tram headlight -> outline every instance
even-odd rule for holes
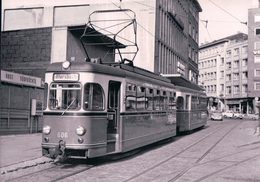
[[[76,134],[80,136],[84,135],[86,131],[86,129],[81,126],[78,126],[77,130],[76,128]]]
[[[68,61],[66,61],[62,63],[62,67],[65,69],[68,69],[70,66],[70,62]]]
[[[43,128],[43,133],[45,134],[49,134],[51,131],[51,127],[47,125],[46,124]]]

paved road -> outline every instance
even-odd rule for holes
[[[258,122],[254,121],[230,120],[224,120],[223,122],[213,121],[208,121],[208,126],[204,129],[188,135],[177,137],[173,141],[146,149],[140,153],[123,160],[112,161],[97,165],[92,166],[81,161],[76,164],[67,164],[63,166],[57,166],[53,164],[38,166],[7,173],[0,176],[3,180],[24,181],[50,181],[57,179],[64,181],[102,181],[106,182],[125,181],[260,181],[260,136],[255,133]],[[1,136],[1,170],[7,165],[14,166],[25,160],[35,159],[42,156],[39,148],[41,138],[40,134],[27,135],[11,136]]]

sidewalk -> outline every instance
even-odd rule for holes
[[[41,132],[36,134],[12,135],[0,136],[0,144],[1,148],[0,149],[0,168],[4,167],[18,163],[29,160],[41,157]]]

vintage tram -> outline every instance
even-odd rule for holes
[[[43,155],[53,158],[60,156],[65,156],[73,158],[91,158],[113,154],[126,152],[164,139],[175,136],[177,129],[180,131],[188,131],[206,125],[205,108],[201,104],[205,102],[202,90],[190,88],[176,84],[172,77],[168,78],[153,73],[137,67],[133,66],[133,62],[138,50],[136,39],[128,41],[123,41],[120,34],[128,27],[133,27],[135,36],[136,36],[136,26],[135,13],[130,10],[121,9],[119,10],[107,10],[97,11],[90,14],[89,20],[83,32],[79,34],[80,26],[73,30],[75,35],[81,35],[80,40],[86,54],[86,61],[68,61],[51,64],[47,70],[45,76],[45,95],[46,107],[44,110],[43,125],[42,148]],[[107,28],[110,28],[122,24],[122,17],[124,15],[123,23],[126,23],[125,18],[130,20],[111,37],[111,30],[107,31],[108,35],[103,34],[105,29],[101,27],[107,23],[115,22]],[[128,60],[124,59],[120,50],[128,46],[131,50],[124,53],[129,54],[133,54],[133,60]],[[104,13],[121,13],[118,20],[108,20]],[[116,52],[121,59],[119,63],[114,62]],[[93,18],[93,15],[102,19],[105,17],[105,24],[99,19]],[[93,57],[103,57],[103,63]],[[176,99],[178,108],[176,117]],[[95,50],[101,45],[100,51]],[[130,13],[133,14],[131,19]]]
[[[72,158],[91,158],[111,154],[124,152],[168,138],[176,135],[176,89],[170,80],[155,74],[136,67],[123,64],[106,65],[102,64],[87,62],[66,62],[60,63],[53,63],[47,70],[45,78],[46,86],[46,108],[44,111],[44,121],[42,143],[42,147],[43,155],[54,158],[58,155],[65,155]]]

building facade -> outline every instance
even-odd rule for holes
[[[67,50],[73,40],[77,41],[78,37],[72,33],[72,29],[86,24],[91,13],[97,10],[120,9],[130,9],[135,12],[137,24],[137,43],[139,51],[134,61],[135,65],[156,73],[169,74],[181,73],[186,78],[197,83],[198,71],[198,28],[199,14],[202,10],[197,0],[186,0],[182,1],[168,0],[137,0],[139,1],[128,0],[116,3],[107,0],[99,1],[89,0],[84,4],[67,4],[63,5],[61,4],[47,5],[49,6],[41,5],[28,7],[8,9],[3,12],[2,32],[5,34],[11,31],[17,31],[22,32],[27,29],[42,32],[38,29],[51,29],[51,42],[49,45],[52,47],[46,53],[50,63],[73,59],[79,57],[79,59],[84,58],[83,50],[79,48],[78,44],[74,43],[80,51]],[[130,30],[121,35],[126,36],[130,39],[134,39],[134,35]],[[5,68],[16,69],[7,65],[8,59],[2,59],[6,63]],[[110,13],[111,18],[119,18]],[[128,17],[128,15],[123,14],[122,16]],[[68,17],[67,14],[74,15]],[[12,43],[16,46],[16,42]]]
[[[90,0],[83,2],[87,4],[71,4],[67,2],[53,2],[53,4],[40,4],[36,2],[33,4],[19,4],[19,2],[12,7],[3,8],[2,14],[1,35],[1,62],[3,71],[11,72],[15,74],[23,74],[29,77],[32,76],[44,80],[44,74],[45,70],[50,63],[61,62],[66,60],[75,61],[85,61],[86,57],[84,50],[81,46],[79,39],[89,18],[90,14],[97,10],[126,9],[130,9],[135,12],[137,25],[137,43],[139,51],[134,61],[134,65],[159,74],[174,74],[178,73],[193,82],[197,84],[198,70],[197,62],[198,60],[198,15],[202,10],[197,0],[186,0],[182,1],[168,0],[127,0],[113,3],[109,0],[95,1],[97,0]],[[102,61],[118,61],[116,56],[108,56],[102,52],[95,48],[88,47],[90,53],[93,58],[101,58]],[[19,113],[13,112],[11,102],[1,109],[1,116],[13,115],[10,118],[20,118]],[[43,103],[43,86],[36,89],[30,89],[27,105],[32,103],[28,101],[35,98],[29,96],[37,94],[37,99]],[[13,121],[5,117],[0,120],[2,129],[11,131],[18,130],[11,127]],[[1,81],[2,86],[1,91],[7,90],[11,94],[12,84]],[[134,35],[132,31],[125,32],[121,35],[134,39]],[[129,18],[129,14],[124,14],[120,17],[110,13],[111,18],[125,18]],[[21,87],[21,95],[28,93],[28,89],[18,84],[16,87]],[[26,107],[26,113],[30,113],[30,106]],[[33,123],[29,121],[34,117],[27,116],[28,123]],[[28,129],[29,125],[28,124],[23,131],[33,131]],[[1,98],[1,101],[6,100],[7,95]],[[23,99],[15,99],[19,102],[23,102]],[[104,18],[104,16],[100,16],[96,18]],[[7,97],[12,98],[12,94]]]
[[[248,93],[250,97],[254,98],[253,105],[254,105],[254,109],[259,113],[259,108],[255,107],[260,101],[260,50],[260,6],[259,8],[249,9],[248,14],[248,87],[249,93]]]
[[[211,106],[215,107],[222,110],[231,110],[237,112],[246,113],[248,114],[257,112],[255,105],[255,98],[250,94],[251,90],[249,86],[252,82],[249,78],[249,73],[252,69],[248,53],[249,51],[249,46],[248,35],[241,33],[240,33],[218,40],[208,44],[203,45],[200,47],[199,64],[200,75],[199,76],[199,84],[205,88],[207,94],[212,100]]]
[[[170,1],[160,0],[156,1],[155,38],[155,48],[154,69],[153,71],[157,73],[168,74],[174,74],[178,73],[187,79],[197,84],[198,78],[198,28],[199,14],[202,10],[198,2],[193,0],[177,1]]]

